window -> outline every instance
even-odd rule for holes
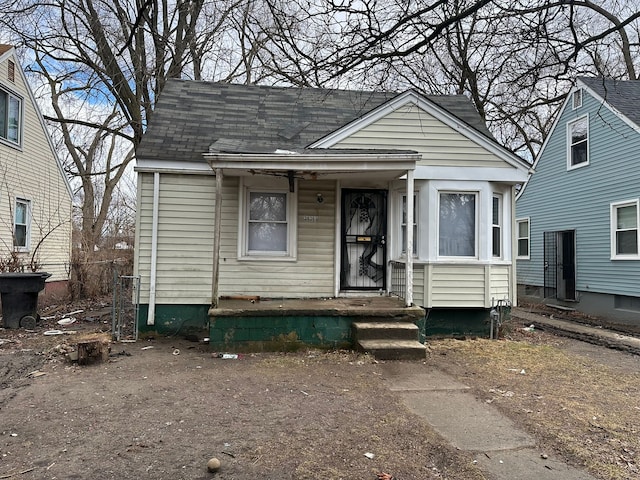
[[[18,250],[28,250],[29,242],[29,216],[30,212],[28,200],[16,199],[14,229],[14,247]]]
[[[502,195],[495,194],[492,198],[492,253],[493,257],[501,257],[502,255],[501,249],[502,231]]]
[[[611,205],[611,247],[613,259],[640,259],[638,239],[638,226],[640,223],[638,215],[639,208],[639,200],[622,202]]]
[[[439,212],[439,234],[438,247],[440,256],[458,256],[471,257],[476,256],[476,193],[440,193]]]
[[[21,124],[22,102],[20,98],[4,90],[0,90],[0,138],[19,144],[21,140]]]
[[[568,143],[569,147],[568,152],[568,169],[574,168],[587,165],[589,163],[588,152],[588,117],[584,116],[572,122],[567,125],[568,131]]]
[[[576,109],[581,107],[582,105],[582,93],[583,93],[582,89],[577,89],[579,90],[574,91],[572,97],[572,109]]]
[[[244,183],[243,194],[241,201],[241,222],[238,258],[284,259],[282,257],[291,259],[295,257],[295,234],[296,230],[295,221],[296,216],[295,195],[282,185],[275,188],[261,179],[251,181],[250,185]]]
[[[406,254],[407,246],[407,226],[406,222],[407,196],[403,194],[402,199],[402,219],[401,223],[402,239],[402,254]],[[413,221],[413,247],[412,252],[415,256],[416,251],[417,239],[417,197],[415,194],[413,198],[414,198]]]
[[[526,219],[522,219],[516,220],[517,236],[516,234],[517,248],[517,258],[525,259],[529,259],[530,255],[529,247],[530,241],[530,222],[528,218]]]

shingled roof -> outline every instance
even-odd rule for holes
[[[213,144],[236,151],[259,151],[279,149],[301,149],[348,124],[395,97],[398,93],[259,86],[179,80],[173,79],[168,81],[161,95],[137,153],[138,160],[204,161],[203,153],[208,152]],[[423,96],[489,138],[493,138],[470,101],[464,95],[440,96]]]
[[[640,81],[627,81],[608,79],[601,77],[580,77],[579,79],[582,83],[601,97],[609,104],[625,116],[636,125],[640,127]]]

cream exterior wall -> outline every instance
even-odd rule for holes
[[[25,263],[29,263],[33,257],[39,266],[39,270],[52,273],[49,281],[67,280],[71,255],[71,225],[72,203],[67,184],[48,139],[48,134],[37,109],[33,103],[29,89],[16,58],[11,57],[15,64],[15,82],[8,79],[8,58],[0,63],[0,85],[3,89],[11,92],[22,99],[22,141],[20,146],[0,138],[0,256],[5,257],[13,250],[13,220],[16,198],[28,200],[31,206],[30,225],[30,236],[27,251],[19,253]]]

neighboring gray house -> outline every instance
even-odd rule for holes
[[[515,185],[524,182],[530,165],[495,142],[469,99],[463,96],[429,96],[413,91],[401,93],[267,87],[173,80],[168,81],[137,153],[138,190],[135,271],[140,276],[141,328],[174,331],[186,325],[207,326],[211,317],[211,339],[221,332],[219,313],[208,307],[218,305],[219,297],[255,296],[264,299],[380,298],[392,293],[402,296],[407,307],[418,305],[428,310],[430,328],[440,323],[453,332],[485,331],[487,314],[495,300],[515,300],[513,240]],[[341,318],[339,327],[320,325],[327,320],[308,312],[282,324],[279,318],[253,319],[249,334],[254,342],[294,331],[305,342],[349,339],[350,324]],[[238,339],[238,329],[251,323],[245,319],[229,327],[223,336]],[[260,301],[263,309],[279,303]]]
[[[534,164],[534,171],[517,197],[517,276],[521,300],[532,297],[551,303],[574,307],[580,311],[626,322],[640,322],[640,250],[638,233],[640,202],[640,81],[617,81],[600,78],[578,78],[574,89],[569,93],[557,119]]]

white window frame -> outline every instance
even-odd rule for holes
[[[13,222],[13,246],[15,251],[22,252],[28,252],[30,249],[30,239],[31,230],[30,226],[31,222],[31,201],[23,198],[16,198],[14,203]],[[17,245],[16,242],[17,237],[16,232],[18,226],[25,226],[25,245]],[[18,204],[22,204],[25,205],[25,223],[18,224],[17,221]]]
[[[479,259],[479,218],[480,206],[479,202],[480,196],[480,191],[456,190],[444,189],[437,192],[437,208],[436,213],[437,223],[436,246],[436,254],[439,259]],[[440,221],[441,196],[445,194],[462,195],[471,195],[475,197],[474,228],[474,254],[470,256],[454,255],[440,255],[440,228],[441,230]]]
[[[578,109],[582,106],[583,96],[583,91],[581,88],[575,90],[572,95],[572,110]]]
[[[404,240],[408,232],[403,209],[407,198],[406,192],[400,195],[399,209],[400,231],[399,246],[400,244],[400,256],[406,256],[406,246]],[[413,213],[414,231],[415,232],[413,240],[413,257],[418,257],[418,213],[419,191],[415,190],[414,193],[414,209]]]
[[[11,90],[4,88],[0,85],[0,94],[5,94],[7,99],[6,110],[6,116],[4,120],[6,132],[0,131],[0,141],[9,145],[16,146],[22,146],[24,115],[24,99],[20,96],[12,92]],[[9,105],[11,98],[18,102],[18,116],[17,135],[19,137],[15,140],[8,138],[9,120]]]
[[[491,197],[491,256],[495,259],[502,259],[504,255],[504,244],[502,236],[503,234],[503,195],[499,193],[493,193]],[[497,223],[494,222],[493,213],[493,205],[496,198],[498,201],[498,214]],[[497,236],[499,252],[497,256],[494,251],[495,250],[494,239],[495,241],[494,232],[495,228],[499,231]]]
[[[531,239],[531,224],[530,217],[524,217],[522,218],[516,219],[516,246],[515,244],[516,252],[516,258],[526,260],[530,259]],[[524,239],[528,240],[527,241],[527,250],[526,255],[521,255],[519,246],[520,240]],[[525,222],[527,223],[527,232],[526,236],[520,236],[520,224]]]
[[[244,184],[241,179],[240,197],[239,202],[239,226],[238,259],[245,260],[296,261],[297,252],[296,238],[297,226],[297,196],[295,192],[290,192],[288,187],[284,188],[279,185],[274,186],[274,183],[263,182]],[[287,247],[285,251],[249,251],[249,200],[251,193],[271,193],[286,194],[286,200]],[[297,186],[297,181],[293,186]]]
[[[588,166],[590,162],[590,142],[589,115],[583,115],[567,123],[566,131],[567,147],[567,170],[572,170]],[[572,140],[572,127],[578,123],[585,121],[586,123],[586,139],[583,141],[586,142],[586,161],[574,165],[572,162],[572,149],[573,145]]]
[[[610,228],[611,236],[610,240],[611,244],[611,260],[640,260],[640,199],[626,200],[628,201],[615,202],[610,204]],[[617,234],[619,231],[617,227],[617,210],[622,207],[627,207],[630,206],[635,206],[636,210],[636,253],[634,254],[617,254]]]

